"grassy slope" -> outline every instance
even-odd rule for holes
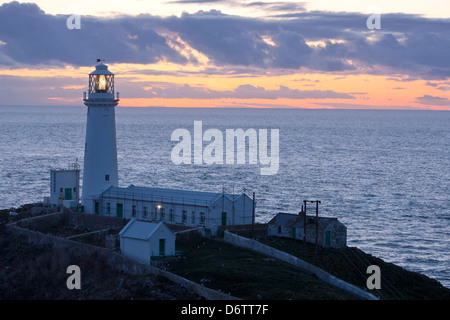
[[[247,250],[242,249],[220,241],[193,236],[177,242],[177,250],[182,250],[184,259],[174,262],[167,266],[169,270],[184,277],[214,289],[245,299],[287,300],[292,299],[356,299],[358,298],[334,287],[328,285],[290,265]]]
[[[315,254],[315,246],[312,244],[307,244],[306,249],[306,253],[303,252],[303,242],[294,239],[284,238],[269,237],[261,240],[261,242],[299,257],[304,260],[319,267],[341,279],[362,288],[366,288],[366,281],[369,276],[366,272],[368,265],[376,265],[380,267],[381,277],[381,290],[371,290],[371,293],[378,296],[383,299],[450,299],[450,289],[444,287],[437,281],[415,272],[408,271],[398,266],[368,254],[355,247],[348,247],[344,249],[322,248],[317,256]]]
[[[177,241],[177,250],[181,250],[183,254],[183,260],[176,262],[172,262],[168,267],[171,271],[194,281],[244,299],[277,299],[281,300],[294,299],[355,299],[355,297],[322,282],[290,265],[244,249],[238,248],[220,241],[191,236]],[[316,257],[313,245],[307,243],[306,254],[303,254],[303,243],[297,240],[273,237],[260,240],[264,243],[297,256],[323,269],[341,279],[368,291],[382,299],[394,300],[399,299],[450,299],[450,290],[444,287],[438,282],[418,273],[408,271],[402,268],[367,254],[357,248],[335,249],[321,249]],[[368,274],[366,274],[367,266],[373,264],[379,266],[381,271],[381,290],[367,290],[366,285]]]

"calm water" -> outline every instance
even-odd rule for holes
[[[321,199],[320,214],[324,216],[335,216],[348,227],[348,243],[385,260],[432,277],[450,288],[450,112],[405,111],[328,110],[210,109],[117,108],[116,114],[120,186],[135,185],[166,187],[220,192],[224,184],[230,192],[238,192],[244,187],[257,196],[257,221],[266,222],[279,211],[298,212],[304,199]],[[0,207],[5,208],[42,200],[49,192],[49,168],[66,167],[77,159],[82,165],[84,148],[86,113],[85,107],[0,107]],[[280,167],[277,175],[261,176],[259,165],[174,165],[171,160],[171,152],[175,143],[170,141],[173,130],[186,127],[192,134],[194,120],[202,120],[204,130],[215,127],[225,133],[225,129],[280,129]]]

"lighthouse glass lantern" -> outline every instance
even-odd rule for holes
[[[114,95],[114,74],[110,72],[107,68],[107,66],[103,64],[96,65],[96,70],[89,75],[89,94],[105,93],[109,93]]]

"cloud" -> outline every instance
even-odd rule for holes
[[[378,105],[356,104],[343,103],[331,102],[318,102],[313,104],[315,104],[315,105],[336,109],[355,109],[376,110],[411,110],[416,109],[416,108],[409,106],[396,105],[392,106],[384,105]]]
[[[262,87],[252,85],[248,84],[239,86],[233,90],[219,91],[201,87],[195,87],[188,85],[162,84],[157,84],[146,88],[148,92],[148,98],[161,98],[176,99],[180,98],[197,99],[277,99],[281,98],[294,99],[327,99],[331,98],[338,99],[354,99],[354,97],[346,93],[341,93],[330,90],[305,90],[291,89],[285,86],[280,86],[279,89],[273,90],[268,90]]]
[[[424,105],[443,106],[449,106],[450,108],[450,99],[445,97],[441,97],[428,95],[423,95],[425,96],[418,97],[416,98],[416,102]]]
[[[92,65],[96,58],[103,57],[110,63],[126,63],[149,64],[161,61],[166,61],[178,64],[199,64],[198,55],[185,53],[194,51],[206,57],[211,65],[221,68],[255,68],[273,70],[356,73],[399,75],[399,79],[416,79],[438,80],[450,78],[450,32],[450,19],[435,19],[407,14],[383,14],[382,30],[368,30],[366,26],[367,15],[360,13],[335,13],[315,11],[305,11],[303,3],[295,4],[284,2],[254,2],[245,4],[273,12],[277,19],[255,18],[227,15],[215,10],[198,12],[194,14],[185,13],[178,17],[159,17],[146,14],[135,16],[118,16],[108,19],[90,16],[81,16],[81,30],[69,30],[66,26],[67,15],[51,15],[44,12],[35,4],[13,2],[0,5],[0,66],[17,67],[42,65],[61,66],[67,65],[82,66]],[[295,5],[296,12],[277,14],[282,10]],[[323,42],[318,46],[309,45],[313,41]],[[212,4],[220,1],[207,1]]]
[[[86,88],[86,79],[82,79],[69,77],[26,77],[16,76],[0,75],[0,89],[1,105],[39,105],[58,104],[58,101],[73,101],[79,104],[82,99],[82,87]],[[49,99],[53,101],[52,103]]]

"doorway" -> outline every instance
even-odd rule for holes
[[[165,256],[165,239],[160,239],[159,242],[159,256]]]
[[[123,217],[123,204],[121,203],[117,203],[116,208],[118,218],[119,217]]]

